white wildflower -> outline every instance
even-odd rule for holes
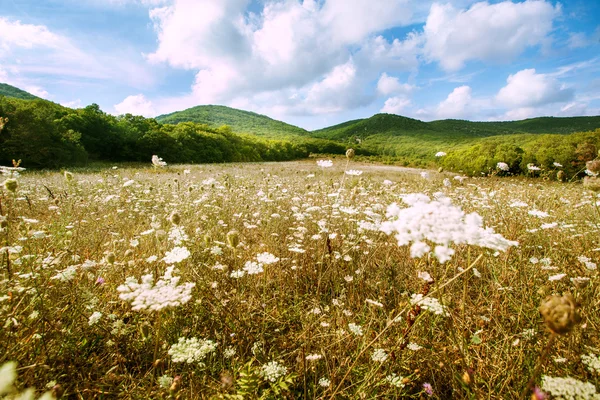
[[[261,367],[260,375],[267,381],[274,382],[280,377],[283,376],[287,373],[287,368],[275,361],[271,361]]]
[[[597,393],[595,387],[592,383],[579,381],[579,380],[569,377],[564,378],[560,377],[553,377],[544,375],[542,378],[542,389],[546,392],[552,394],[553,398],[559,399],[588,400],[600,400],[600,394]]]
[[[402,209],[395,203],[389,206],[386,214],[389,220],[382,223],[381,230],[388,235],[394,233],[399,247],[413,243],[410,250],[412,257],[419,257],[425,255],[431,249],[424,241],[424,239],[437,244],[434,253],[441,263],[450,259],[454,252],[449,246],[453,244],[468,244],[503,251],[509,247],[518,245],[518,242],[507,240],[491,228],[483,228],[483,218],[476,213],[466,214],[458,207],[452,205],[450,198],[444,197],[432,201],[428,196],[421,194],[410,194],[403,197],[403,202],[410,207]]]
[[[178,263],[188,258],[191,254],[187,248],[182,246],[178,246],[169,251],[168,251],[163,259],[167,264],[173,264]]]
[[[179,284],[180,277],[172,276],[174,267],[171,266],[166,269],[165,275],[154,284],[152,274],[142,276],[141,282],[132,277],[127,278],[124,284],[119,286],[117,289],[120,293],[119,297],[123,300],[132,303],[132,309],[138,311],[148,310],[155,311],[161,310],[168,307],[175,307],[187,303],[191,298],[191,291],[196,283],[186,283],[182,285]]]
[[[91,326],[97,323],[101,318],[103,314],[100,312],[96,311],[90,316],[88,322],[89,326]]]
[[[581,356],[582,361],[587,367],[590,372],[600,374],[600,356],[589,353],[589,354]]]
[[[330,386],[331,383],[329,379],[323,377],[321,378],[320,378],[318,382],[319,386],[326,388]]]
[[[402,376],[398,376],[397,374],[393,373],[387,376],[386,376],[385,380],[391,385],[398,388],[404,388],[405,384],[403,383],[404,379]]]
[[[373,354],[372,352],[371,358],[373,361],[382,363],[387,360],[388,356],[388,354],[383,349],[379,348],[375,349],[374,348]]]
[[[498,162],[496,168],[502,171],[503,171],[507,172],[510,169],[508,164],[504,162]]]
[[[191,363],[200,362],[205,359],[208,355],[216,350],[217,344],[210,340],[199,339],[194,337],[190,339],[182,338],[178,338],[178,343],[172,345],[168,351],[168,353],[172,358],[173,362],[184,362]]]
[[[256,258],[259,264],[268,265],[272,264],[277,263],[280,259],[272,254],[267,252],[264,252],[257,255]]]
[[[363,335],[363,331],[361,326],[353,323],[349,323],[348,326],[349,330],[355,335],[357,336],[361,336]]]
[[[252,275],[257,274],[264,272],[264,271],[263,267],[261,263],[251,261],[247,261],[244,266],[242,270],[246,271],[248,275]]]
[[[430,297],[426,297],[424,298],[423,294],[419,293],[420,294],[413,294],[410,301],[413,305],[417,304],[423,309],[428,310],[438,315],[449,316],[449,314],[443,305],[436,298]]]

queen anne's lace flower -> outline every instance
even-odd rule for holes
[[[333,166],[333,161],[331,160],[318,160],[317,163],[318,166],[322,168],[328,168]]]
[[[143,275],[139,284],[136,278],[131,277],[127,278],[124,284],[119,286],[117,289],[120,293],[119,297],[124,300],[132,303],[132,309],[138,311],[148,310],[153,311],[157,311],[169,307],[175,307],[187,303],[191,298],[191,291],[196,283],[187,283],[179,285],[180,277],[173,276],[173,271],[174,267],[171,266],[166,269],[164,276],[154,284],[152,274]]]
[[[189,339],[183,338],[179,338],[177,343],[172,345],[168,352],[168,353],[172,358],[173,362],[184,362],[191,363],[200,362],[205,359],[208,355],[216,350],[217,344],[210,340],[199,339],[194,337]]]
[[[281,365],[276,361],[271,361],[261,367],[261,376],[266,380],[271,382],[275,382],[279,378],[287,373],[287,369],[285,366]]]
[[[564,378],[560,377],[542,376],[542,389],[552,395],[554,399],[577,400],[600,400],[600,394],[597,393],[595,387],[592,383],[579,381],[579,380],[569,377]]]
[[[507,172],[510,169],[508,164],[504,162],[498,162],[497,165],[497,169]]]
[[[152,164],[156,167],[163,167],[167,165],[167,163],[163,161],[163,159],[162,158],[157,156],[158,155],[153,155],[152,158]]]
[[[403,197],[403,202],[410,207],[402,209],[395,203],[389,206],[387,210],[387,216],[389,220],[382,223],[381,230],[388,234],[394,233],[400,247],[412,243],[410,250],[412,257],[420,257],[428,253],[432,249],[425,241],[433,242],[437,245],[434,250],[435,256],[443,263],[449,260],[455,252],[449,246],[453,244],[468,244],[503,251],[509,247],[518,245],[518,242],[507,240],[502,235],[495,233],[492,228],[483,228],[483,219],[476,213],[466,214],[458,207],[452,205],[450,198],[442,197],[432,201],[428,196],[421,194],[410,194]]]
[[[411,304],[418,304],[422,308],[430,311],[438,315],[449,316],[449,315],[445,308],[436,298],[430,297],[425,297],[421,293],[417,294],[413,294],[411,297]]]
[[[590,354],[584,355],[581,356],[582,361],[587,367],[590,371],[591,372],[595,372],[599,374],[600,374],[600,356],[595,355],[591,353]]]
[[[166,252],[165,257],[162,259],[168,264],[173,264],[178,263],[188,258],[191,254],[187,248],[177,246],[179,247],[175,247],[170,251]]]

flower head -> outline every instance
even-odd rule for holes
[[[544,321],[550,330],[558,334],[566,334],[577,324],[581,321],[581,318],[578,311],[578,305],[572,295],[568,293],[561,297],[553,295],[546,298],[543,302],[539,309],[544,319]]]
[[[151,160],[153,165],[156,167],[163,167],[167,165],[167,163],[163,161],[163,159],[162,158],[157,156],[158,155],[153,155]]]
[[[158,311],[170,307],[175,307],[187,303],[191,298],[191,292],[196,283],[191,283],[179,284],[180,277],[173,276],[174,265],[166,269],[165,275],[154,284],[152,274],[142,276],[141,282],[132,277],[127,278],[124,284],[120,285],[116,290],[120,293],[119,297],[123,300],[132,303],[132,309],[138,311]]]
[[[328,168],[333,166],[333,161],[331,160],[318,160],[317,163],[318,166],[322,168]]]

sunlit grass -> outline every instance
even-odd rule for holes
[[[512,178],[453,179],[453,174],[429,172],[429,178],[395,168],[335,159],[331,168],[308,162],[170,166],[162,168],[117,165],[90,171],[75,171],[71,180],[56,172],[24,173],[18,180],[18,189],[13,193],[3,188],[1,200],[4,230],[0,235],[0,324],[0,362],[17,361],[19,388],[60,386],[66,396],[77,398],[167,398],[174,395],[184,398],[412,398],[518,398],[538,367],[535,385],[542,386],[542,376],[570,377],[599,387],[598,370],[591,367],[600,352],[600,298],[597,267],[600,251],[598,196],[579,184]],[[432,254],[412,259],[410,245],[399,247],[395,237],[378,230],[391,203],[407,208],[400,195],[422,193],[433,199],[445,196],[466,213],[477,212],[486,226],[517,244],[501,252],[474,245],[452,245],[455,254],[443,264]],[[580,304],[581,322],[569,334],[556,337],[542,366],[539,357],[550,336],[537,308],[547,295],[570,292]],[[148,307],[135,307],[122,285],[142,282],[144,275],[150,289],[160,284],[163,290],[143,299]],[[434,302],[417,308],[410,301],[420,294]]]

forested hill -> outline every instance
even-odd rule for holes
[[[418,136],[423,138],[434,137],[445,139],[449,137],[460,138],[468,138],[485,137],[499,135],[527,133],[548,133],[565,134],[584,131],[590,131],[600,128],[600,116],[584,117],[542,117],[516,121],[486,122],[474,122],[463,120],[442,120],[427,122],[392,114],[377,114],[369,118],[352,121],[310,132],[312,136],[322,138],[336,140],[363,140],[371,136]]]
[[[168,114],[155,117],[158,122],[170,124],[176,124],[180,122],[192,122],[204,124],[214,128],[226,125],[230,126],[234,132],[253,134],[259,136],[273,138],[283,138],[293,136],[308,136],[309,132],[301,128],[256,113],[218,105],[203,105]]]
[[[330,153],[345,154],[345,145],[330,141],[311,138],[299,138],[302,140],[276,140],[234,133],[228,126],[216,128],[193,122],[182,122],[175,125],[158,123],[155,119],[129,115],[114,116],[104,112],[95,104],[79,109],[71,109],[43,99],[26,100],[0,95],[0,116],[9,119],[0,133],[0,165],[11,165],[12,159],[21,160],[24,168],[54,168],[85,164],[88,160],[115,161],[138,161],[150,164],[151,156],[157,154],[169,163],[204,163],[258,161],[279,161],[306,158],[311,153]]]
[[[22,99],[27,100],[33,100],[40,98],[18,88],[4,83],[0,83],[0,96],[4,96]]]

